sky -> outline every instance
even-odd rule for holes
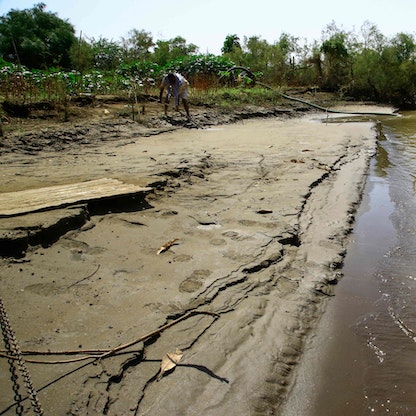
[[[12,9],[27,9],[42,1],[47,5],[46,10],[57,14],[60,18],[67,20],[74,26],[77,36],[81,35],[87,39],[103,37],[117,42],[123,37],[128,37],[128,32],[132,29],[143,30],[151,33],[153,40],[168,40],[178,36],[185,38],[187,43],[197,44],[200,53],[220,54],[226,36],[236,34],[242,42],[244,37],[258,36],[270,43],[277,41],[283,32],[310,43],[322,40],[322,31],[333,22],[341,29],[358,33],[365,22],[376,25],[381,33],[390,38],[400,32],[416,35],[416,0],[349,0],[340,2],[335,0],[209,0],[39,0],[0,0],[0,16],[4,16]]]

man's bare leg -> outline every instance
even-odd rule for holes
[[[190,119],[191,117],[190,118],[189,108],[189,104],[187,99],[182,99],[183,104],[186,112],[187,118]]]

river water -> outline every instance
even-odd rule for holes
[[[336,289],[336,296],[332,299],[315,335],[310,341],[299,368],[296,385],[283,412],[284,416],[416,415],[416,188],[416,112],[404,112],[402,117],[386,118],[381,120],[384,136],[380,137],[377,154],[373,159],[361,206],[358,212],[343,269],[344,276]]]

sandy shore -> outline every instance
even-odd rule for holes
[[[294,371],[306,337],[324,311],[327,300],[332,296],[345,252],[345,244],[362,191],[369,162],[376,149],[376,132],[372,123],[319,122],[322,113],[295,118],[271,118],[201,129],[182,129],[148,137],[132,134],[123,140],[71,147],[64,152],[48,151],[4,154],[1,167],[2,192],[109,177],[154,188],[152,193],[121,204],[94,204],[0,220],[3,237],[44,228],[65,218],[78,218],[64,235],[27,248],[22,258],[0,258],[1,296],[22,350],[51,351],[109,350],[138,339],[134,345],[92,364],[93,359],[69,364],[27,364],[46,415],[255,415],[276,414],[290,391]],[[14,403],[7,361],[0,358],[0,413]],[[156,381],[163,356],[179,348],[184,354],[177,367]],[[66,360],[83,355],[29,356],[38,360]],[[174,239],[178,240],[165,252],[156,254],[163,244]],[[3,414],[15,414],[14,406]]]

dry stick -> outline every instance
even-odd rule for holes
[[[24,350],[22,353],[24,355],[73,355],[83,354],[98,355],[109,351],[109,349],[80,349],[76,350],[56,351],[47,350],[49,351]],[[0,355],[5,356],[5,350],[0,350]]]
[[[111,349],[101,350],[88,350],[54,352],[53,354],[70,355],[70,354],[85,353],[89,351],[93,351],[95,353],[72,359],[56,361],[46,361],[25,359],[26,362],[42,364],[64,364],[77,362],[90,359],[94,361],[107,358],[127,348],[161,333],[167,329],[193,316],[200,315],[207,315],[212,316],[216,319],[220,317],[220,315],[216,313],[205,311],[192,311],[173,321],[137,339],[130,342]],[[50,352],[36,352],[35,355],[50,355]],[[14,358],[3,353],[0,353],[0,357],[10,358]],[[34,354],[26,351],[21,353],[29,355]],[[97,352],[101,352],[101,354],[97,354]]]
[[[68,288],[71,288],[76,285],[90,278],[96,274],[100,268],[100,264],[98,264],[97,268],[94,272],[87,276],[83,278],[68,286]]]
[[[41,360],[29,359],[25,359],[25,363],[26,362],[34,364],[60,364],[73,363],[81,361],[84,361],[88,359],[93,359],[95,360],[101,357],[101,355],[91,355],[87,356],[84,356],[72,359],[66,360],[47,361]],[[0,353],[0,357],[16,360],[16,357],[5,354],[4,353]]]
[[[216,318],[219,318],[219,314],[214,313],[210,312],[200,311],[192,311],[173,321],[146,335],[126,344],[117,347],[101,355],[99,359],[103,359],[114,354],[115,353],[134,345],[147,339],[159,334],[170,327],[175,325],[180,322],[189,318],[196,315],[203,314],[213,316]]]

